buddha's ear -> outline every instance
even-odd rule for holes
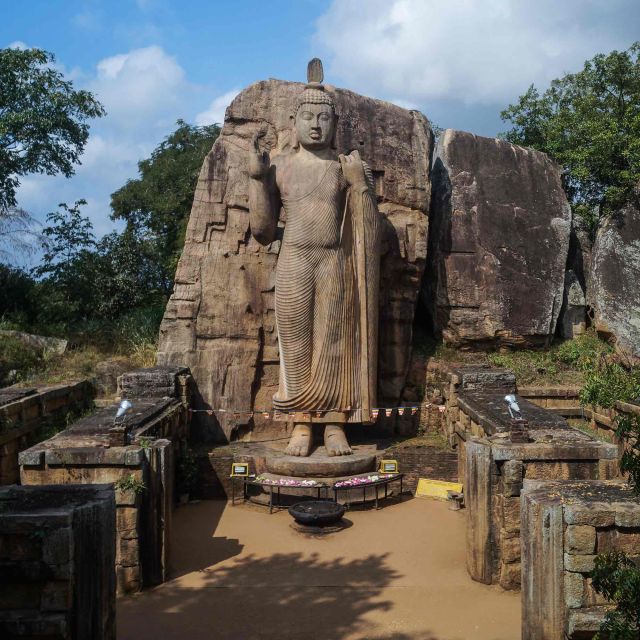
[[[290,115],[291,125],[291,135],[290,140],[291,148],[295,150],[299,149],[299,142],[297,134],[295,123],[295,115]]]
[[[337,144],[336,139],[337,141],[338,119],[338,114],[334,114],[334,129],[330,145],[333,150],[337,149]]]

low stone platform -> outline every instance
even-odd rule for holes
[[[153,585],[164,581],[168,569],[169,547],[173,502],[174,452],[188,436],[189,416],[186,406],[176,398],[133,398],[132,412],[123,423],[113,424],[118,405],[114,404],[77,421],[53,437],[21,452],[19,458],[21,484],[27,485],[115,483],[116,487],[116,531],[117,535],[115,563],[118,592],[138,591],[143,585]]]
[[[467,568],[472,579],[488,584],[497,583],[505,589],[518,589],[521,583],[520,494],[524,482],[534,480],[606,480],[616,477],[618,470],[618,446],[598,440],[570,426],[561,416],[518,398],[523,417],[528,421],[527,442],[513,441],[510,432],[510,419],[502,392],[491,390],[487,392],[460,392],[457,398],[456,421],[453,425],[453,434],[456,438],[459,458],[459,481],[463,483],[467,510]]]

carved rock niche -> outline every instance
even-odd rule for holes
[[[252,238],[249,230],[247,161],[253,134],[263,130],[262,142],[272,156],[289,148],[292,111],[303,84],[274,80],[260,81],[241,92],[227,109],[223,131],[202,165],[187,231],[185,245],[176,273],[174,290],[166,309],[160,332],[158,364],[189,366],[196,384],[196,407],[228,410],[193,414],[202,438],[214,441],[237,440],[251,434],[252,441],[286,435],[284,425],[250,412],[271,408],[271,399],[278,386],[279,353],[274,308],[274,282],[280,239],[263,248]],[[428,120],[420,113],[325,85],[334,95],[338,114],[337,153],[347,153],[356,148],[372,168],[383,222],[383,253],[381,262],[378,397],[380,406],[396,403],[403,390],[410,359],[414,313],[426,259],[430,185],[429,172],[433,138]],[[281,215],[279,226],[284,233],[286,222]]]

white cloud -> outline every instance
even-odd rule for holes
[[[12,49],[25,50],[29,48],[24,42],[17,40],[19,41],[13,41],[6,47]]]
[[[210,88],[189,83],[178,61],[158,46],[151,46],[113,55],[100,60],[94,68],[83,73],[77,72],[74,86],[90,89],[104,105],[107,112],[105,117],[92,122],[89,138],[75,175],[69,179],[59,176],[30,175],[22,178],[18,196],[19,204],[41,221],[45,219],[46,213],[55,209],[59,202],[72,203],[84,197],[89,203],[82,211],[91,218],[97,237],[121,225],[110,220],[110,195],[130,179],[137,177],[137,161],[149,156],[152,150],[174,129],[178,118],[193,121],[196,113],[203,108],[211,94]],[[215,118],[218,99],[221,111],[237,92],[230,92],[212,102],[210,108],[197,116],[198,123],[210,113]],[[70,74],[60,68],[66,78]]]
[[[206,110],[196,115],[196,125],[203,126],[213,124],[223,124],[226,109],[240,91],[239,89],[232,89],[224,94],[215,98]]]
[[[91,84],[91,88],[111,116],[120,119],[122,125],[137,126],[140,121],[159,116],[180,106],[188,89],[184,72],[181,66],[159,46],[151,46],[134,50],[125,54],[120,54],[101,60],[97,66],[97,76]]]
[[[583,61],[596,53],[629,47],[633,39],[628,22],[635,22],[629,11],[638,12],[630,0],[497,0],[335,0],[317,24],[316,43],[328,53],[331,64],[327,79],[338,77],[351,87],[379,95],[395,96],[397,100],[424,104],[433,100],[453,100],[477,104],[505,103],[524,91],[531,82],[544,86],[552,79],[582,66]]]

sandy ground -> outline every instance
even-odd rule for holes
[[[520,595],[472,582],[466,573],[464,549],[465,513],[449,511],[444,503],[415,498],[400,504],[389,503],[379,511],[349,511],[346,516],[354,525],[343,531],[320,538],[307,537],[290,529],[291,518],[285,511],[272,515],[258,506],[225,506],[225,502],[207,501],[179,508],[175,513],[173,546],[174,578],[160,587],[118,601],[118,639],[123,640],[209,640],[296,639],[348,640],[357,639],[432,640],[517,640],[520,636]]]

